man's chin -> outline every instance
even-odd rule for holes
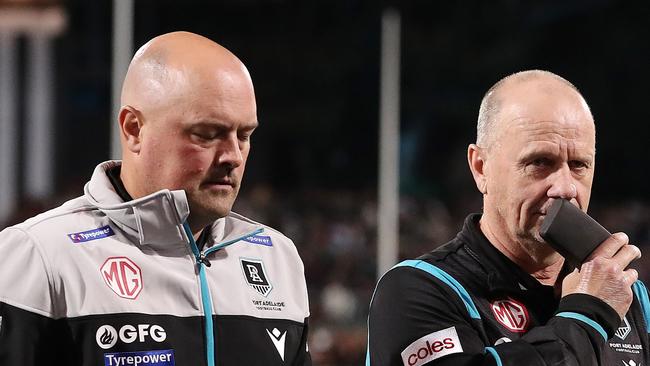
[[[228,202],[222,202],[226,200],[219,200],[219,202],[210,202],[213,201],[209,199],[205,199],[194,203],[190,202],[190,215],[196,217],[200,217],[202,221],[214,221],[218,219],[227,216],[230,212],[232,207],[232,203],[229,199]]]

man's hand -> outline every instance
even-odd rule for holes
[[[582,293],[591,295],[601,299],[614,308],[622,319],[627,312],[633,300],[632,285],[638,278],[638,272],[634,269],[624,269],[634,260],[641,257],[641,252],[636,246],[628,244],[629,237],[623,232],[613,234],[598,247],[581,267],[579,271],[577,269],[565,278],[562,284],[562,297],[574,293]]]

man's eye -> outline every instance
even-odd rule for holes
[[[581,170],[586,169],[590,166],[585,162],[581,161],[570,161],[569,163],[569,167],[573,170]]]
[[[213,134],[202,132],[195,132],[191,134],[196,138],[200,140],[211,140],[215,138],[215,135]]]
[[[547,158],[536,158],[530,162],[530,166],[531,165],[538,167],[542,167],[551,165],[551,160]]]

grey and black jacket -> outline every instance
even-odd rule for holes
[[[640,280],[633,285],[635,297],[629,311],[622,321],[614,309],[601,300],[586,294],[573,294],[560,298],[558,291],[552,287],[543,285],[522,270],[496,249],[477,228],[480,215],[469,215],[460,233],[449,243],[415,260],[404,261],[386,273],[378,283],[371,304],[369,318],[369,341],[366,365],[378,366],[397,365],[419,366],[424,365],[455,366],[484,365],[511,366],[597,366],[650,366],[650,348],[647,322],[650,316],[650,304],[647,290]]]
[[[190,211],[184,191],[163,190],[142,198],[124,202],[108,178],[106,171],[120,165],[118,161],[100,163],[86,187],[84,195],[17,225],[7,228],[0,233],[0,366],[62,365],[73,366],[272,365],[307,365],[311,363],[307,347],[308,300],[303,265],[292,241],[277,231],[234,213],[216,221],[206,230],[200,247],[193,239],[186,221]]]

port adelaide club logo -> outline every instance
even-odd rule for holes
[[[240,258],[240,261],[244,276],[249,286],[263,296],[267,297],[273,288],[273,287],[269,280],[262,261],[253,259],[244,258]]]

